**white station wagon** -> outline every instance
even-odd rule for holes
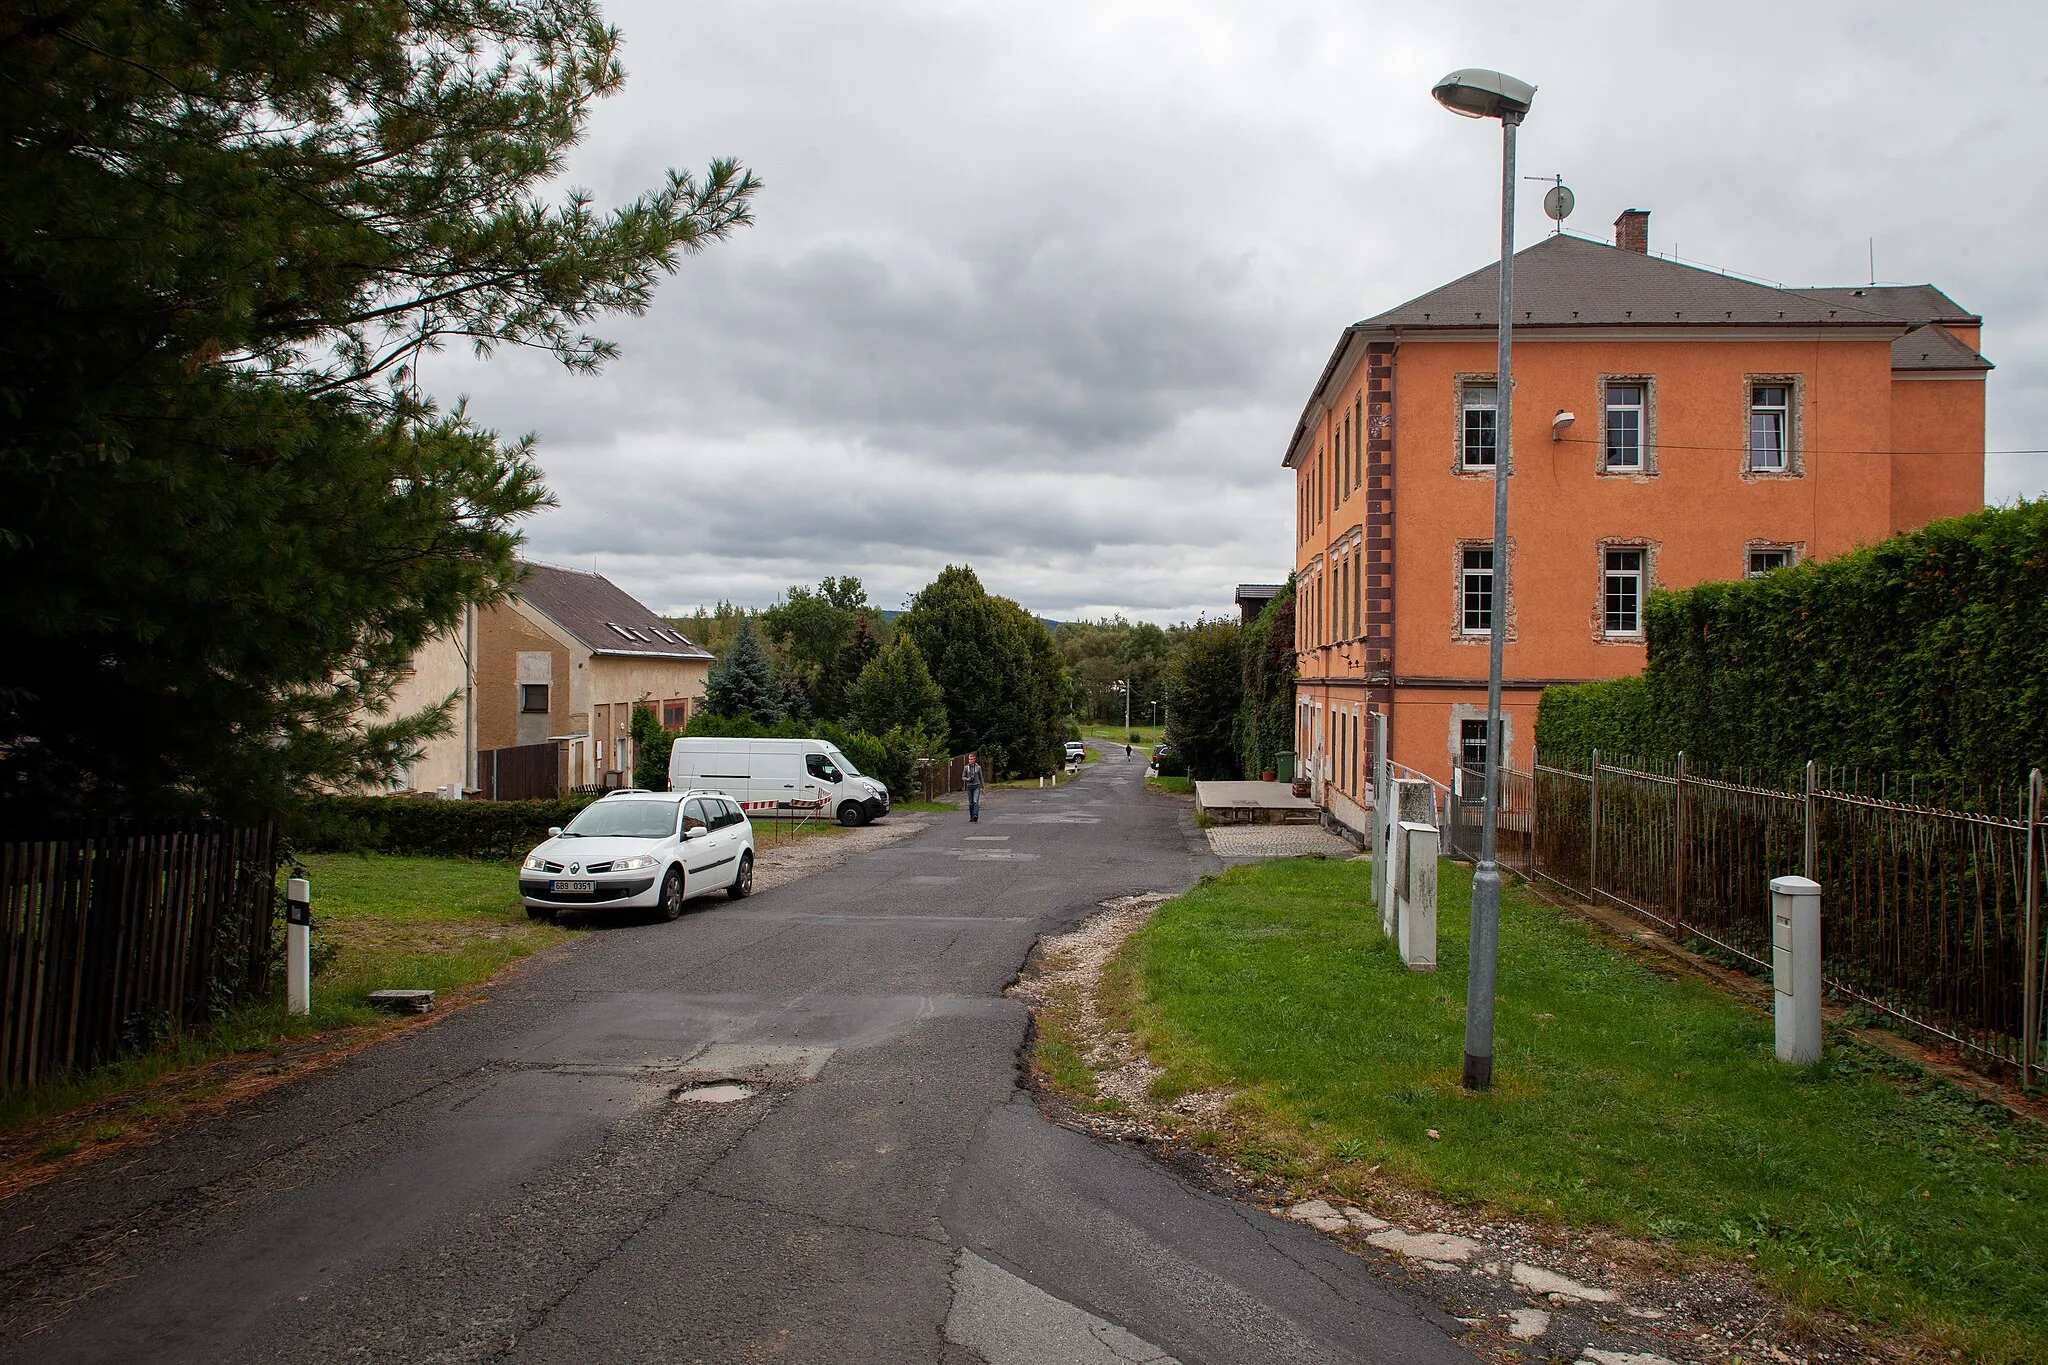
[[[720,793],[697,791],[661,793],[635,791],[610,794],[586,807],[525,858],[520,874],[521,897],[531,919],[553,919],[559,912],[598,909],[656,909],[668,921],[680,917],[686,899],[723,889],[735,901],[751,893],[754,873],[754,832],[738,803]]]

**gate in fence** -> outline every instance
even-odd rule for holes
[[[558,744],[550,742],[478,751],[478,781],[484,800],[553,799],[559,795],[560,758]]]
[[[1532,775],[1508,774],[1507,792],[1525,783],[1533,828],[1519,861],[1525,871],[1589,898],[1610,902],[1684,939],[1697,939],[1766,973],[1770,966],[1769,878],[1799,872],[1823,885],[1823,967],[1829,988],[1982,1056],[2015,1064],[2030,1085],[2042,1050],[2043,903],[2048,900],[2048,855],[2042,774],[2032,773],[2023,809],[2013,812],[1953,809],[1827,786],[1811,763],[1798,790],[1688,770],[1684,754],[1670,765],[1608,763],[1596,751],[1585,771],[1539,763]]]
[[[262,996],[269,988],[276,849],[275,831],[267,824],[0,844],[0,1092],[25,1088],[59,1073],[98,1062],[125,1046],[147,1046],[173,1030],[198,1025],[230,1004]]]
[[[921,800],[932,801],[941,796],[964,790],[965,754],[947,759],[919,760],[917,770]]]

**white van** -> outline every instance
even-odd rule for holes
[[[741,739],[685,737],[674,741],[670,769],[670,790],[709,790],[729,795],[750,812],[815,810],[848,825],[861,825],[888,814],[891,800],[885,785],[863,775],[834,745],[818,739]]]

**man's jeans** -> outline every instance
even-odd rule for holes
[[[978,785],[967,789],[970,819],[978,821],[979,804],[981,789]]]

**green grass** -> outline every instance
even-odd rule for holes
[[[345,853],[304,858],[313,889],[315,967],[311,1014],[289,1015],[281,998],[240,1007],[209,1028],[185,1033],[156,1051],[122,1057],[80,1075],[60,1077],[0,1100],[0,1133],[139,1089],[175,1074],[236,1053],[278,1051],[291,1041],[337,1029],[390,1022],[392,1016],[367,1004],[367,992],[383,988],[423,988],[446,992],[487,980],[512,961],[568,937],[568,930],[528,920],[518,898],[515,864]],[[166,1106],[145,1101],[122,1116],[149,1119],[167,1116]],[[77,1149],[80,1136],[50,1143],[48,1160]]]
[[[1146,784],[1149,789],[1164,791],[1179,794],[1192,794],[1193,780],[1185,776],[1169,776],[1146,778]]]
[[[1129,743],[1149,756],[1150,749],[1164,739],[1165,727],[1139,725],[1128,728],[1112,725],[1087,725],[1080,727],[1083,737],[1118,744]],[[1128,739],[1131,734],[1141,736],[1137,741]]]
[[[959,802],[943,800],[929,801],[909,801],[897,802],[892,805],[892,812],[916,812],[935,813],[956,812],[963,809],[964,794]]]
[[[1771,1019],[1694,977],[1663,977],[1563,912],[1510,889],[1503,906],[1494,1091],[1475,1097],[1460,1089],[1470,870],[1446,861],[1440,874],[1439,972],[1409,973],[1378,932],[1366,863],[1284,860],[1231,870],[1170,903],[1127,945],[1107,987],[1165,1068],[1160,1095],[1229,1082],[1245,1086],[1246,1122],[1281,1137],[1292,1176],[1343,1185],[1353,1163],[1378,1163],[1401,1182],[1536,1218],[1666,1238],[1689,1250],[1742,1258],[1796,1306],[1837,1308],[1890,1328],[1926,1332],[1975,1361],[2043,1360],[2048,1347],[2048,1132],[1951,1084],[1837,1033],[1820,1065],[1802,1071],[1775,1062]]]

